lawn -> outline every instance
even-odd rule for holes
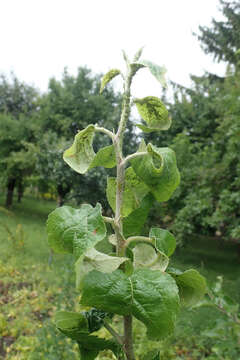
[[[48,213],[56,207],[55,202],[25,197],[21,205],[15,203],[11,213],[0,210],[0,359],[22,360],[45,359],[53,360],[68,359],[77,359],[76,346],[66,338],[60,335],[53,325],[52,317],[58,309],[79,310],[79,295],[74,288],[73,260],[70,256],[58,255],[51,256],[50,251],[47,245],[45,224]],[[212,359],[238,360],[237,354],[239,345],[239,327],[232,333],[229,328],[231,323],[227,316],[215,307],[210,305],[188,310],[184,310],[179,317],[178,324],[174,336],[160,343],[146,341],[144,335],[145,329],[139,322],[135,323],[136,349],[137,360],[143,351],[161,349],[161,359],[179,359],[194,360],[207,358]],[[200,271],[208,280],[209,287],[213,286],[219,275],[223,276],[223,291],[236,301],[240,302],[240,266],[235,247],[222,244],[207,240],[194,239],[188,246],[177,251],[171,265],[184,269],[192,267]],[[102,353],[98,360],[115,359],[111,354]],[[118,318],[115,318],[115,326],[118,327]]]

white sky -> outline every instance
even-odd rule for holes
[[[77,67],[87,65],[95,73],[108,71],[109,69],[123,66],[121,49],[125,49],[127,53],[134,54],[142,45],[146,46],[142,57],[161,65],[166,65],[168,72],[168,78],[181,84],[189,86],[190,82],[189,74],[200,75],[206,70],[216,73],[223,74],[225,68],[223,64],[214,64],[211,57],[204,54],[197,39],[192,35],[192,31],[197,31],[199,25],[209,25],[212,18],[221,19],[221,14],[218,10],[219,0],[48,0],[0,0],[0,71],[8,75],[12,71],[22,80],[37,87],[44,92],[47,88],[49,78],[54,76],[59,79],[66,65],[71,73],[75,73]],[[134,96],[158,95],[160,90],[159,85],[151,75],[147,76],[144,69],[140,71],[134,84]]]

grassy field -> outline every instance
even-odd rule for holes
[[[58,333],[51,320],[54,313],[60,309],[79,311],[79,295],[74,288],[73,259],[69,256],[54,255],[52,259],[47,245],[45,224],[48,213],[56,207],[55,202],[34,199],[26,196],[21,204],[15,204],[11,213],[7,213],[1,208],[0,213],[0,359],[22,360],[33,359],[53,360],[78,359],[75,345]],[[215,359],[240,360],[239,341],[240,337],[238,326],[232,333],[229,327],[235,326],[224,313],[213,306],[203,306],[198,308],[183,311],[179,318],[177,327],[174,336],[161,343],[147,342],[144,336],[144,327],[139,323],[135,323],[136,348],[137,360],[140,354],[148,350],[161,349],[161,359],[183,359],[188,360]],[[218,276],[223,275],[223,291],[237,302],[240,302],[240,265],[234,246],[228,246],[200,239],[195,239],[185,248],[178,250],[171,265],[184,269],[192,267],[197,269],[208,278],[209,287],[213,286]],[[111,354],[102,353],[98,360],[115,359]],[[118,327],[118,318],[114,323]]]

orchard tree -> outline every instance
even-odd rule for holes
[[[116,122],[119,115],[119,108],[116,106],[121,102],[121,97],[115,94],[112,88],[104,90],[104,95],[99,96],[100,82],[100,75],[93,76],[90,70],[86,68],[79,68],[76,76],[70,75],[65,68],[61,81],[58,81],[54,78],[50,80],[48,92],[42,98],[40,115],[44,132],[50,130],[59,136],[64,137],[68,140],[72,134],[80,130],[92,122],[102,124],[104,119],[107,119],[108,124],[112,128],[116,127]]]
[[[3,74],[0,78],[0,144],[1,154],[0,159],[1,177],[3,177],[7,189],[6,206],[10,208],[12,204],[14,188],[18,186],[20,200],[23,193],[24,177],[34,170],[34,164],[33,143],[35,142],[38,125],[33,119],[33,115],[37,108],[38,93],[34,88],[21,82],[14,76],[9,81]]]
[[[103,90],[103,94],[99,95],[99,92],[101,84],[99,75],[93,76],[90,70],[86,68],[79,68],[76,76],[70,75],[65,68],[61,82],[54,79],[50,79],[48,93],[43,96],[41,102],[38,116],[41,123],[43,135],[40,140],[39,147],[47,150],[39,152],[37,169],[41,187],[46,186],[55,188],[58,195],[59,205],[63,204],[66,195],[74,198],[78,203],[88,200],[90,196],[93,201],[101,198],[104,208],[106,204],[105,197],[106,172],[96,170],[92,169],[88,178],[84,177],[78,177],[78,183],[76,183],[76,174],[64,164],[61,159],[61,154],[73,133],[75,134],[90,123],[96,123],[100,126],[105,120],[111,130],[116,128],[121,109],[120,105],[122,100],[120,95],[115,93],[111,86]],[[136,137],[133,131],[133,125],[131,124],[128,129],[126,134],[125,143],[127,150],[136,147]],[[102,147],[111,144],[107,136],[103,137],[97,135],[94,140],[93,147],[96,152]]]

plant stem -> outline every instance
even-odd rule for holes
[[[124,348],[127,358],[127,360],[133,360],[135,359],[134,355],[133,344],[132,325],[132,316],[130,315],[126,315],[128,316],[124,316]]]
[[[95,131],[101,132],[104,133],[109,136],[112,140],[112,141],[114,140],[114,136],[113,132],[112,132],[109,130],[102,127],[97,127],[99,126],[95,125]]]
[[[147,152],[138,152],[131,154],[126,157],[123,161],[123,163],[125,166],[128,161],[140,156],[146,155],[149,153]]]
[[[125,251],[125,240],[123,236],[123,228],[121,211],[122,207],[123,199],[125,176],[125,165],[123,157],[122,149],[123,143],[123,137],[127,122],[129,118],[130,114],[130,101],[131,95],[130,90],[133,74],[131,70],[130,66],[128,66],[128,71],[125,82],[124,86],[124,90],[122,110],[121,117],[117,133],[113,141],[115,149],[116,157],[117,168],[116,187],[116,199],[115,220],[114,218],[115,226],[115,232],[117,240],[117,256],[123,256]],[[135,360],[133,349],[132,326],[132,315],[128,315],[124,317],[124,349],[126,356],[127,360]]]
[[[109,332],[117,341],[120,345],[123,345],[124,344],[123,339],[105,320],[104,322],[104,326]]]
[[[131,236],[133,237],[129,237],[126,241],[125,245],[126,247],[132,242],[149,243],[147,244],[153,245],[153,242],[151,238],[143,236]]]

